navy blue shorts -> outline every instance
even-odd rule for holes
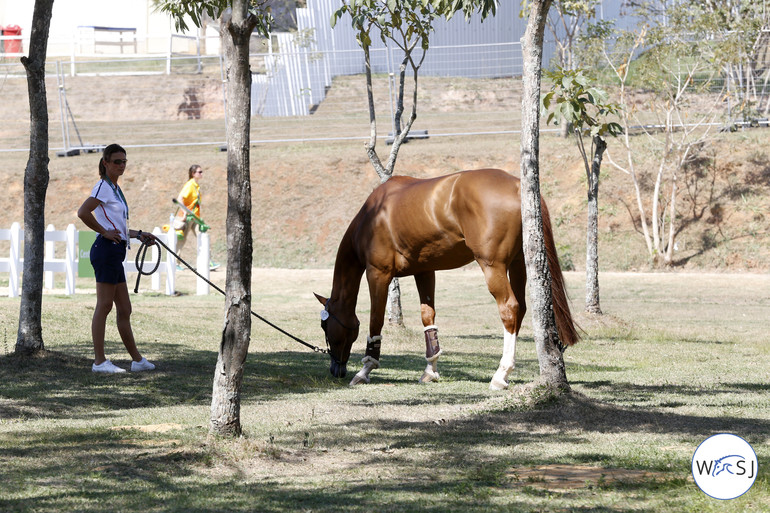
[[[119,244],[98,235],[90,251],[90,260],[95,272],[96,282],[115,284],[126,282],[126,278],[123,264],[126,254],[126,246],[125,241]]]

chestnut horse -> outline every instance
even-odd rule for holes
[[[329,348],[331,360],[330,371],[334,377],[344,377],[352,345],[358,336],[359,323],[355,310],[362,275],[365,271],[370,293],[371,309],[364,365],[349,384],[369,382],[369,372],[379,367],[381,336],[390,281],[395,277],[414,275],[421,304],[421,315],[425,333],[427,366],[420,382],[438,380],[437,361],[441,351],[438,341],[434,307],[435,271],[458,268],[475,260],[481,267],[490,293],[494,296],[504,328],[503,352],[500,364],[490,383],[490,389],[505,389],[510,371],[514,368],[516,339],[526,310],[525,299],[526,270],[522,245],[522,227],[519,179],[498,169],[480,169],[429,179],[395,176],[373,191],[347,229],[339,246],[334,269],[331,295],[328,299],[315,294],[325,308],[321,313],[322,325]],[[560,340],[563,346],[573,345],[579,338],[569,308],[562,275],[556,254],[548,212],[543,201],[543,227],[551,275],[554,310]]]

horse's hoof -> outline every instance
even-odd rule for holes
[[[494,376],[489,385],[489,389],[492,390],[505,390],[508,388],[509,384],[503,380],[498,379]]]
[[[440,378],[440,376],[438,372],[430,372],[426,370],[423,374],[419,380],[419,383],[426,383],[434,381],[438,381]]]
[[[350,380],[349,386],[354,386],[364,382],[366,384],[370,383],[370,378],[366,375],[361,373],[357,373],[351,381]]]

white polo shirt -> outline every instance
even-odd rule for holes
[[[116,229],[121,233],[121,238],[127,242],[127,246],[130,241],[128,223],[128,217],[129,209],[119,186],[114,185],[109,180],[101,179],[94,187],[90,196],[99,200],[100,204],[93,212],[95,219],[102,227],[108,230]]]

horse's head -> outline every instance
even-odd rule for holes
[[[321,326],[324,332],[331,360],[330,371],[334,377],[343,378],[346,374],[346,365],[350,355],[352,345],[358,336],[360,324],[354,311],[345,311],[341,304],[333,303],[327,298],[314,294],[324,308],[321,312]]]

